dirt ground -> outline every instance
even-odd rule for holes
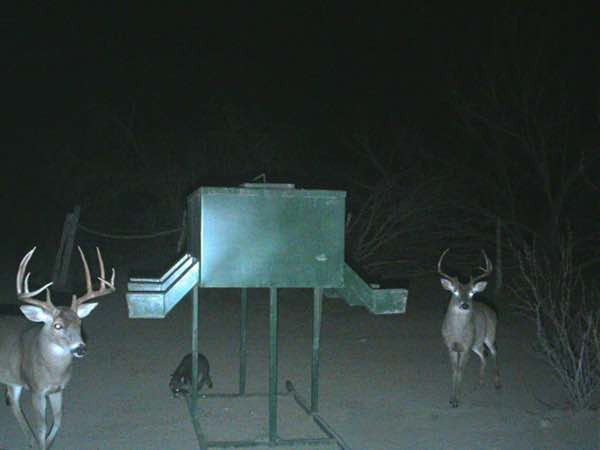
[[[490,371],[484,387],[477,386],[478,361],[472,358],[465,377],[464,402],[456,410],[449,406],[450,367],[439,331],[448,296],[433,277],[412,282],[406,315],[374,316],[362,307],[350,307],[341,299],[325,299],[321,348],[321,414],[354,450],[432,449],[600,449],[599,422],[596,411],[574,414],[563,408],[565,395],[543,362],[532,356],[532,328],[506,305],[498,305],[501,314],[498,343],[503,390],[495,392]],[[121,263],[117,274],[119,293],[100,299],[101,304],[84,323],[90,353],[74,364],[73,377],[65,393],[64,420],[53,449],[194,449],[197,445],[184,400],[171,398],[168,383],[170,374],[191,347],[191,302],[186,298],[163,320],[129,320],[124,295],[130,267]],[[215,392],[235,392],[238,378],[239,291],[234,289],[202,290],[201,307],[201,350],[210,360]],[[280,391],[289,378],[300,392],[308,396],[311,349],[312,291],[295,289],[280,291]],[[236,437],[261,438],[267,434],[266,398],[262,404],[255,399],[247,402],[205,400],[201,417],[210,438],[221,439]],[[268,291],[250,290],[248,345],[248,392],[267,392],[268,342]],[[13,450],[27,448],[27,443],[8,407],[0,404],[0,448]],[[284,398],[279,419],[280,430],[293,429],[297,414],[289,409]],[[2,276],[2,302],[15,299],[12,275]],[[27,411],[30,396],[23,396]]]

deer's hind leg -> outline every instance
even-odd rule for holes
[[[494,385],[496,389],[501,389],[501,386],[499,368],[497,358],[497,349],[494,341],[485,340],[485,344],[494,359],[495,370],[494,377]]]
[[[479,358],[481,362],[479,377],[479,383],[481,386],[484,382],[484,378],[486,366],[486,359],[483,342],[481,345],[477,345],[473,346],[472,350]]]

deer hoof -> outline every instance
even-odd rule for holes
[[[450,400],[450,404],[453,408],[457,408],[459,405],[459,404],[458,400],[454,399],[452,399]]]

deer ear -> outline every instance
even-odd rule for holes
[[[88,316],[98,304],[99,303],[86,303],[79,306],[78,306],[77,310],[77,314],[80,319],[82,319]]]
[[[474,293],[478,293],[484,291],[487,286],[487,282],[485,281],[480,281],[473,286],[471,291]]]
[[[442,287],[447,290],[454,293],[455,289],[454,286],[451,281],[445,278],[442,278],[440,279]]]
[[[42,308],[37,306],[31,305],[24,305],[19,307],[23,313],[28,320],[35,322],[43,322],[47,323],[52,321],[52,315]]]

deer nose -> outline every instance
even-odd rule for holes
[[[81,344],[75,348],[71,350],[72,355],[78,358],[84,357],[85,356],[87,352],[85,344]]]
[[[468,310],[470,309],[470,305],[467,303],[463,303],[460,305],[460,309],[464,310]]]

